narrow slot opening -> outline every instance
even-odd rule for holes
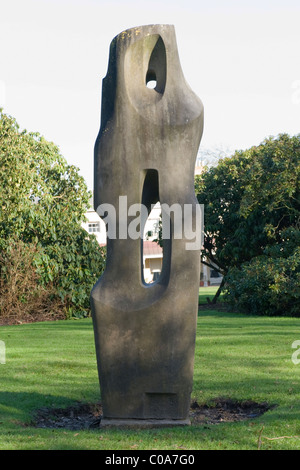
[[[159,280],[161,274],[163,261],[163,252],[162,241],[160,240],[161,230],[161,209],[159,201],[151,209],[145,224],[143,242],[143,259],[144,267],[143,271],[144,277],[144,282],[147,284],[151,284]]]
[[[142,197],[142,204],[147,208],[148,216],[147,220],[143,221],[143,237],[141,246],[142,254],[142,282],[147,285],[152,284],[160,280],[163,263],[163,249],[158,242],[159,236],[159,231],[161,224],[161,211],[159,201],[159,193],[158,174],[157,170],[150,169],[146,171],[143,188]]]

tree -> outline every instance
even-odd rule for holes
[[[205,238],[202,256],[205,263],[222,273],[225,281],[229,279],[228,275],[231,269],[241,270],[243,265],[260,256],[274,257],[275,250],[281,258],[291,240],[286,234],[292,230],[295,235],[299,232],[300,224],[300,187],[299,183],[300,169],[300,135],[291,137],[286,134],[280,134],[277,138],[271,137],[267,139],[260,145],[245,151],[237,151],[232,157],[220,160],[217,166],[209,168],[196,178],[196,190],[199,203],[205,204]],[[290,256],[294,255],[295,249],[294,245],[293,252]]]
[[[40,284],[44,286],[53,285],[67,313],[76,315],[89,312],[89,293],[93,284],[101,274],[104,268],[105,254],[98,244],[94,236],[87,234],[81,226],[91,197],[84,180],[75,166],[69,165],[61,155],[57,146],[36,133],[21,131],[15,119],[5,114],[0,109],[0,251],[5,258],[13,242],[20,241],[27,246],[35,247],[35,255],[32,260]],[[2,282],[6,281],[5,266],[0,264],[0,271]]]

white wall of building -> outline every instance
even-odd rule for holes
[[[100,245],[106,245],[106,226],[104,222],[95,211],[91,209],[85,214],[87,220],[82,225],[82,226],[88,233],[93,234],[96,236],[97,240]]]

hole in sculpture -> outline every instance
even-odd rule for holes
[[[157,85],[157,81],[155,80],[149,80],[151,81],[147,82],[147,84],[146,84],[149,89],[155,89]]]
[[[143,268],[144,280],[146,284],[151,284],[154,282],[159,280],[162,268],[163,258],[163,249],[159,240],[159,236],[161,232],[161,209],[159,200],[153,207],[149,214],[145,224],[143,246]]]
[[[150,89],[155,89],[157,85],[157,80],[155,72],[151,70],[148,70],[146,77],[146,86]]]
[[[154,240],[158,240],[161,221],[161,213],[159,201],[159,195],[158,174],[157,170],[150,169],[146,170],[142,195],[142,204],[147,207],[148,215],[147,220],[142,221],[143,231],[143,236],[141,248],[142,274],[142,280],[144,284],[152,284],[160,279],[163,262],[163,248]]]
[[[165,89],[167,73],[166,48],[163,41],[161,37],[158,37],[156,42],[151,52],[149,59],[148,66],[146,74],[145,82],[147,87],[154,89],[158,93],[163,94]]]

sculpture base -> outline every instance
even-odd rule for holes
[[[108,427],[121,428],[119,427],[126,428],[133,428],[137,429],[146,428],[171,427],[178,426],[188,426],[192,424],[189,419],[178,420],[166,419],[122,419],[102,418],[100,424],[100,428]]]

